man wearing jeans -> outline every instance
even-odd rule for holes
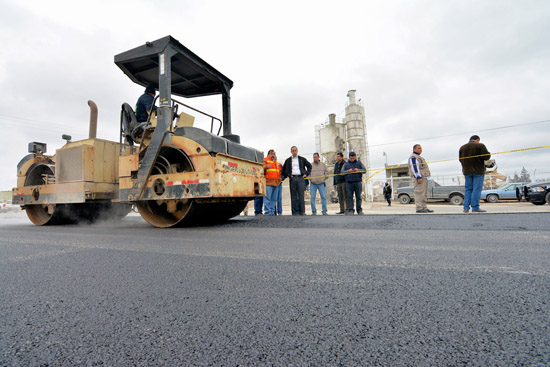
[[[328,178],[328,169],[325,163],[320,161],[320,157],[318,153],[314,153],[313,157],[313,161],[311,173],[310,184],[310,194],[312,215],[316,215],[316,194],[318,190],[321,198],[322,206],[322,215],[328,215],[327,210],[327,206],[326,189],[325,182]]]
[[[490,154],[484,144],[480,143],[480,137],[476,135],[472,135],[468,144],[462,145],[459,151],[459,157],[465,179],[464,213],[469,213],[470,205],[472,209],[472,213],[479,213],[486,212],[486,210],[480,209],[479,204],[481,193],[483,188],[485,169],[485,161],[490,159]]]
[[[269,149],[267,157],[264,158],[264,164],[263,166],[265,174],[266,182],[266,196],[264,197],[265,215],[271,216],[276,214],[276,208],[278,192],[278,189],[281,182],[281,175],[280,166],[276,160],[275,156],[275,152],[273,149]]]

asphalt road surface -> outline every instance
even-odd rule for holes
[[[1,220],[0,232],[0,365],[5,366],[544,366],[550,365],[550,213],[517,214],[324,216],[258,218],[241,217],[220,226],[174,229],[155,229],[134,215],[119,222],[39,228],[20,216]]]

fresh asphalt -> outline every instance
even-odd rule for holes
[[[223,225],[173,229],[155,229],[135,215],[118,222],[38,228],[19,215],[0,220],[0,366],[499,366],[550,366],[550,213],[523,213],[519,214],[489,214],[239,217]]]

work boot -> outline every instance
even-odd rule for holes
[[[473,210],[472,209],[472,213],[484,213],[488,211],[483,209],[479,208],[481,209]]]

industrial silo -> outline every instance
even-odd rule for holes
[[[357,157],[367,169],[367,171],[370,167],[369,158],[366,135],[366,122],[364,109],[360,101],[356,101],[356,90],[349,90],[347,95],[348,101],[345,110],[345,121],[347,140],[347,144],[349,151],[354,151],[357,155]],[[364,196],[370,200],[371,198],[372,188],[368,185],[364,185],[363,190]],[[365,180],[369,175],[368,171],[364,176]]]
[[[346,147],[345,126],[341,123],[336,123],[336,114],[330,114],[329,117],[328,123],[319,129],[320,154],[324,159],[326,164],[331,167],[336,163],[336,154],[339,152],[343,152],[346,157]]]

